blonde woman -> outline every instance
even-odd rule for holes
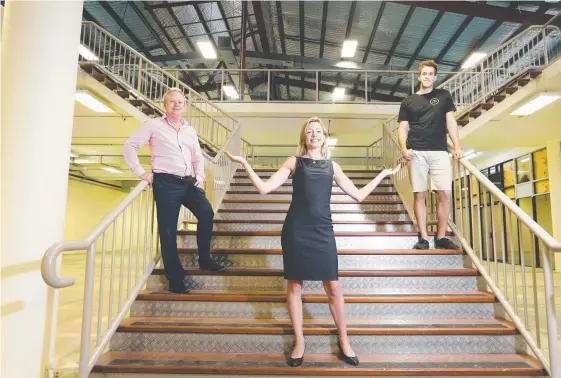
[[[330,207],[333,179],[342,190],[357,201],[362,202],[384,178],[398,171],[399,167],[394,170],[384,170],[366,186],[359,190],[343,172],[337,163],[327,160],[327,130],[319,118],[314,117],[309,119],[301,128],[297,156],[288,158],[281,168],[266,182],[262,181],[243,157],[226,154],[230,160],[242,164],[259,193],[263,195],[275,190],[285,182],[289,176],[293,176],[293,191],[292,200],[282,229],[281,240],[283,255],[284,277],[287,281],[287,299],[289,312],[295,336],[294,348],[287,364],[293,367],[300,366],[303,362],[304,350],[302,288],[304,280],[322,281],[329,303],[329,307],[338,331],[338,345],[344,361],[354,366],[358,365],[359,361],[350,344],[347,334],[343,295],[338,276],[338,265],[336,243],[332,223]]]

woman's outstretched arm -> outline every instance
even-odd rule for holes
[[[225,154],[231,161],[239,163],[242,165],[248,174],[250,180],[257,189],[260,194],[265,195],[281,186],[288,178],[290,174],[294,171],[296,163],[296,157],[291,157],[286,160],[281,168],[276,172],[265,182],[257,175],[245,158],[238,156],[233,156],[227,152]]]
[[[399,171],[400,165],[393,170],[385,169],[379,174],[371,181],[365,186],[359,190],[353,183],[345,174],[337,163],[333,162],[334,172],[334,180],[343,191],[357,201],[362,202],[380,183],[384,178],[392,175]]]

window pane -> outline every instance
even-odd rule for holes
[[[544,181],[535,182],[534,187],[535,185],[535,193],[537,194],[546,193],[550,193],[549,180],[542,180]]]
[[[514,161],[512,160],[507,162],[503,163],[504,186],[505,187],[513,186],[515,184],[514,177]]]
[[[530,168],[531,166],[530,161],[530,157],[529,155],[525,155],[516,159],[517,173],[517,183],[524,183],[530,181],[531,181],[531,173]]]
[[[546,178],[548,177],[548,169],[547,150],[543,149],[533,153],[534,177],[535,180]]]
[[[515,188],[508,188],[510,189],[506,189],[504,192],[509,198],[514,199],[516,196]]]

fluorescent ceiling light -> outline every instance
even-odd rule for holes
[[[70,156],[71,158],[75,158],[79,155],[77,155],[72,152],[70,152]]]
[[[124,173],[120,170],[109,166],[104,166],[100,168],[102,169],[109,172],[119,174]]]
[[[92,61],[98,61],[99,59],[92,51],[85,46],[81,44],[80,43],[79,50],[79,55],[81,55],[85,60]]]
[[[343,100],[345,95],[345,88],[337,87],[335,88],[334,88],[332,96],[333,98],[333,100]]]
[[[464,160],[470,160],[477,157],[483,153],[481,152],[475,152],[473,153],[472,153],[466,156],[464,154]]]
[[[545,0],[546,3],[556,3],[560,1],[561,0]]]
[[[197,42],[198,47],[201,53],[205,59],[217,59],[217,55],[215,50],[211,43],[208,41],[201,41]]]
[[[328,138],[327,141],[327,145],[330,146],[335,146],[337,144],[337,140],[339,139],[336,138]]]
[[[76,164],[93,164],[94,162],[94,161],[86,159],[75,159],[72,161]]]
[[[350,61],[342,61],[337,63],[336,62],[335,66],[340,68],[357,69],[360,67],[354,62]]]
[[[487,54],[482,52],[473,52],[466,60],[462,65],[461,68],[463,69],[467,69],[471,68],[484,58]]]
[[[520,162],[527,162],[531,159],[528,157],[526,157],[522,159],[521,158]]]
[[[527,103],[511,113],[511,115],[520,116],[526,116],[531,114],[535,112],[557,100],[561,97],[559,94],[553,94],[543,93],[531,101]]]
[[[357,46],[357,40],[345,40],[343,44],[342,50],[341,53],[341,57],[354,57]]]
[[[114,113],[114,111],[102,103],[87,92],[75,92],[75,100],[87,107],[96,112],[107,113]]]
[[[224,92],[229,98],[234,99],[238,99],[239,97],[239,95],[236,90],[232,85],[225,85],[223,88]]]

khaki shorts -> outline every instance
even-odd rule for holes
[[[413,187],[413,192],[425,192],[428,188],[428,176],[430,172],[431,184],[431,190],[436,191],[450,191],[452,182],[452,166],[449,154],[445,151],[414,151],[415,157],[409,163],[409,170],[411,183]]]

